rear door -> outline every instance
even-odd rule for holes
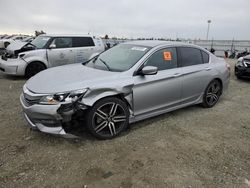
[[[201,95],[204,91],[211,79],[211,68],[209,62],[209,57],[208,53],[204,52],[204,51],[197,48],[191,47],[179,47],[177,48],[178,52],[178,59],[180,64],[182,68],[183,79],[182,86],[182,94],[181,99],[182,97],[182,102],[185,103],[193,102],[201,97]]]
[[[172,107],[176,105],[180,102],[181,96],[181,80],[182,82],[181,73],[181,68],[178,67],[177,61],[177,57],[176,48],[172,47],[170,48],[166,48],[156,51],[146,62],[143,66],[154,66],[158,68],[158,73],[155,75],[136,75],[133,77],[134,81],[133,95],[134,99],[134,115],[139,115],[150,112],[152,113],[155,111],[161,110]]]
[[[49,66],[52,67],[68,64],[74,63],[75,57],[74,49],[72,45],[72,37],[57,37],[53,39],[50,45],[50,47],[47,51]]]
[[[86,61],[90,58],[92,54],[96,52],[95,49],[95,45],[93,40],[92,37],[73,37],[73,46],[75,49],[75,63],[82,63]]]

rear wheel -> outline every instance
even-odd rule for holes
[[[213,80],[208,86],[205,91],[203,98],[203,103],[202,103],[205,108],[210,108],[214,106],[218,101],[222,93],[222,87],[221,83],[217,80]]]
[[[33,62],[29,64],[28,64],[27,68],[26,66],[25,75],[28,79],[29,78],[40,72],[41,72],[41,71],[46,69],[45,65],[39,62]]]
[[[117,136],[128,127],[129,110],[125,102],[117,98],[109,97],[110,98],[106,98],[102,99],[95,104],[89,111],[87,115],[87,125],[88,129],[92,135],[100,139],[110,139]]]

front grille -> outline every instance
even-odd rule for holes
[[[25,102],[29,105],[32,106],[30,105],[38,104],[41,98],[41,96],[33,96],[26,94],[28,93],[23,93]]]

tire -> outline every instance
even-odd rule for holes
[[[43,63],[39,62],[33,62],[29,64],[28,65],[26,68],[25,73],[25,77],[28,78],[29,78],[40,72],[41,72],[41,71],[46,69],[46,67]]]
[[[86,124],[89,131],[93,136],[99,139],[110,139],[115,137],[122,133],[123,131],[127,129],[129,123],[128,118],[129,120],[129,111],[127,106],[125,102],[120,99],[113,97],[109,97],[100,100],[94,104],[94,106],[88,111],[86,119]]]
[[[203,98],[203,104],[202,102],[203,107],[207,108],[211,108],[212,107],[218,102],[220,97],[222,93],[222,85],[218,80],[214,80],[210,82],[205,91]]]

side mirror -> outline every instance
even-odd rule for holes
[[[158,68],[153,66],[146,66],[144,67],[143,67],[139,73],[143,75],[153,75],[157,74],[158,70]]]
[[[50,44],[49,46],[49,50],[50,49],[56,48],[56,44]]]

